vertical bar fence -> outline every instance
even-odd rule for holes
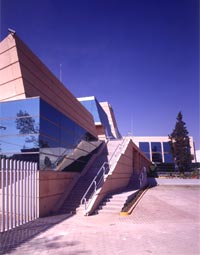
[[[31,221],[39,217],[38,208],[37,198],[38,196],[37,192],[38,188],[37,179],[37,163],[33,162],[28,162],[20,161],[9,159],[0,159],[0,232],[4,232]]]

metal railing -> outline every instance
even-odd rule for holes
[[[37,163],[33,162],[27,162],[8,159],[0,159],[0,177],[1,181],[0,192],[0,232],[7,231],[21,225],[38,218],[37,193],[38,186],[37,183]]]
[[[103,164],[92,181],[90,185],[83,196],[81,200],[81,205],[85,204],[84,205],[86,211],[92,198],[96,193],[97,189],[99,189],[102,185],[103,184],[105,179],[105,175],[107,175],[110,170],[111,166],[110,162],[111,162],[113,158],[120,154],[125,144],[126,138],[123,138],[122,142],[117,146],[112,155],[110,158],[109,162],[104,162]]]
[[[118,154],[119,156],[119,154],[122,150],[124,146],[126,139],[127,138],[123,138],[121,143],[117,146],[112,155],[110,159],[109,158],[109,162],[111,162],[113,158],[117,156]]]
[[[90,200],[96,192],[99,187],[101,186],[104,181],[105,174],[106,175],[109,171],[109,167],[110,167],[108,162],[104,162],[103,164],[97,173],[95,177],[86,191],[81,200],[81,205],[85,204],[85,210],[87,209],[88,205],[88,200]]]

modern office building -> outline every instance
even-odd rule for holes
[[[0,44],[0,149],[2,157],[38,161],[40,169],[53,169],[62,170],[69,169],[74,170],[73,166],[84,165],[87,160],[89,155],[98,147],[99,143],[93,117],[85,108],[48,69],[38,58],[20,39],[17,35],[9,34]]]
[[[21,40],[16,34],[9,34],[0,44],[0,152],[3,157],[38,161],[40,169],[52,169],[60,171],[77,169],[77,166],[84,166],[88,159],[98,147],[102,140],[117,139],[121,138],[112,107],[108,102],[100,102],[94,97],[75,98],[71,93],[50,71],[39,59]],[[154,162],[167,163],[172,163],[173,159],[169,149],[168,137],[132,137],[133,142],[137,145],[147,158]],[[195,156],[193,138],[190,136],[191,153]]]
[[[111,104],[104,102],[99,103],[96,97],[76,98],[71,93],[21,40],[16,34],[10,33],[0,44],[0,157],[25,161],[38,162],[38,169],[36,178],[39,192],[36,194],[39,214],[41,216],[47,215],[62,204],[74,190],[79,191],[79,187],[84,184],[86,189],[94,186],[96,196],[91,205],[90,212],[96,208],[105,196],[115,191],[126,187],[134,175],[141,188],[142,182],[147,178],[143,178],[151,162],[168,162],[172,161],[166,137],[128,137],[121,137]],[[96,195],[97,179],[99,180],[98,191]],[[193,153],[194,149],[191,139],[191,152]],[[91,183],[96,184],[91,187]],[[95,166],[96,162],[100,165]],[[89,177],[84,179],[85,175]]]
[[[57,209],[66,201],[70,207],[72,203],[67,200],[69,194],[73,197],[75,193],[91,187],[96,189],[98,179],[98,193],[87,212],[94,211],[102,199],[109,193],[127,186],[133,175],[137,177],[146,170],[151,163],[130,138],[116,140],[119,136],[113,112],[108,104],[107,111],[94,97],[83,101],[79,102],[22,41],[15,33],[10,33],[0,44],[0,157],[5,159],[0,161],[0,181],[4,179],[4,162],[10,166],[15,164],[17,159],[21,178],[27,176],[27,166],[30,162],[37,162],[37,170],[35,174],[34,185],[36,193],[35,207],[39,216],[44,216]],[[91,185],[95,177],[95,186]],[[0,205],[0,212],[5,207]],[[0,191],[0,201],[2,196],[3,192]],[[140,181],[140,186],[145,183]],[[85,194],[79,194],[80,198]],[[25,181],[20,181],[21,185]],[[8,208],[8,213],[12,215]]]

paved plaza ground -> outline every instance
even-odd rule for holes
[[[200,186],[196,185],[163,185],[163,184],[149,189],[142,198],[131,215],[122,217],[117,214],[96,215],[88,217],[77,215],[70,217],[66,215],[47,217],[36,221],[21,228],[14,230],[9,233],[2,235],[0,240],[1,250],[0,254],[6,254],[6,253],[19,255],[23,254],[28,255],[77,255],[81,254],[100,255],[130,255],[134,254],[138,255],[142,254],[177,255],[195,255],[200,254]]]

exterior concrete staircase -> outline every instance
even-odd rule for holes
[[[100,168],[103,164],[104,162],[108,162],[113,156],[113,154],[122,141],[123,140],[111,140],[113,141],[109,141],[98,158],[90,168],[85,175],[80,177],[78,181],[73,188],[69,195],[64,202],[58,213],[60,214],[69,213],[76,213],[81,212],[85,209],[84,208],[80,203],[83,196]]]
[[[119,190],[116,192],[107,196],[100,205],[98,209],[97,209],[95,213],[101,215],[108,214],[113,215],[111,214],[115,214],[115,215],[120,213],[123,207],[136,197],[141,188],[142,188],[139,179],[140,174],[135,174],[137,173],[133,174],[126,188]]]
[[[119,214],[124,206],[129,202],[136,196],[140,189],[139,176],[138,174],[134,174],[130,180],[130,181],[127,187],[113,194],[111,194],[104,199],[104,200],[96,211],[96,213],[101,214],[99,215],[106,214]]]
[[[121,193],[117,194],[110,195],[110,196],[106,198],[102,204],[96,212],[97,213],[101,215],[104,214],[112,214],[119,215],[119,214],[126,203],[131,200],[138,191],[139,190],[132,190],[130,191],[125,191]]]

